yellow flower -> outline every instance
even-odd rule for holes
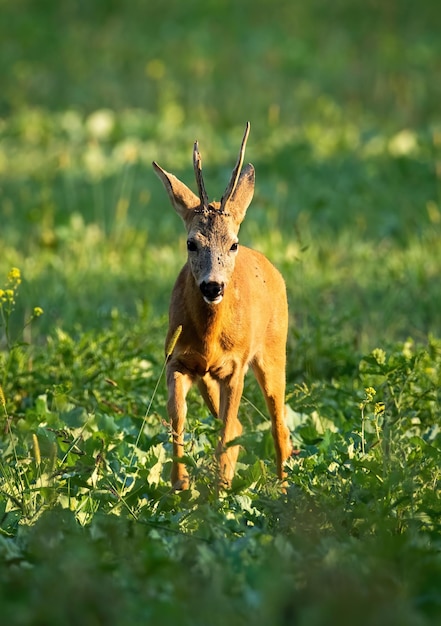
[[[37,306],[33,308],[33,317],[40,317],[43,313],[44,312],[42,308]]]
[[[376,390],[372,387],[367,387],[369,388],[365,388],[366,400],[367,402],[371,402],[376,394]]]
[[[386,353],[383,349],[379,348],[377,348],[372,351],[372,355],[376,361],[379,365],[384,365],[386,361]]]
[[[10,271],[8,275],[8,280],[10,283],[14,283],[18,286],[21,282],[21,272],[19,268],[13,267]]]
[[[385,411],[385,404],[382,402],[377,402],[374,407],[374,412],[375,416],[377,416],[382,415]]]

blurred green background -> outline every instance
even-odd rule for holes
[[[45,308],[38,328],[46,334],[55,326],[85,328],[106,324],[116,312],[164,314],[173,280],[185,257],[184,232],[150,166],[153,159],[192,185],[191,154],[193,140],[199,138],[209,194],[220,197],[235,159],[245,120],[252,121],[247,156],[257,169],[257,194],[242,229],[242,241],[263,250],[281,269],[287,281],[292,313],[291,342],[299,347],[298,373],[331,356],[339,345],[370,349],[380,342],[425,337],[439,328],[441,125],[441,10],[438,2],[319,0],[304,2],[277,0],[157,2],[102,0],[92,2],[0,1],[0,208],[2,216],[0,274],[5,276],[11,264],[23,269],[25,302]]]
[[[441,243],[441,5],[439,0],[204,0],[63,0],[0,0],[0,409],[3,414],[0,442],[0,600],[2,621],[12,625],[228,624],[426,626],[438,623],[441,610],[439,420],[441,377]],[[196,396],[190,397],[186,450],[194,484],[184,495],[169,492],[170,437],[162,372],[169,294],[186,254],[184,229],[151,167],[152,159],[193,187],[192,146],[199,139],[209,196],[219,199],[231,174],[246,120],[252,123],[246,158],[256,166],[256,194],[240,232],[241,242],[261,250],[282,270],[290,303],[287,380],[288,419],[299,454],[288,461],[289,489],[285,498],[276,485],[270,427],[258,388],[247,378],[240,416],[245,426],[240,461],[232,491],[219,498],[214,485],[217,427]],[[28,324],[36,305],[45,313]]]
[[[408,125],[419,127],[438,120],[441,91],[439,76],[439,39],[440,11],[438,3],[424,0],[417,6],[411,1],[359,2],[313,0],[307,3],[278,0],[274,2],[244,0],[237,3],[219,0],[181,2],[172,0],[165,5],[160,2],[104,0],[58,3],[50,0],[9,2],[2,0],[1,113],[7,116],[18,109],[36,106],[59,112],[74,107],[86,114],[104,106],[117,111],[133,108],[156,114],[168,104],[174,105],[181,124],[215,123],[220,129],[241,123],[249,116],[260,128],[278,116],[282,124],[300,125],[307,111],[313,114],[315,101],[321,97],[329,98],[354,123],[367,116],[375,127],[377,119],[393,129]]]

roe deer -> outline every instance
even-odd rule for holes
[[[184,426],[187,410],[186,395],[195,381],[210,412],[222,420],[223,424],[217,450],[220,486],[229,486],[233,477],[240,445],[228,445],[241,434],[242,427],[237,417],[246,371],[251,366],[264,395],[271,418],[279,479],[284,480],[283,463],[291,454],[290,434],[285,423],[285,377],[288,312],[285,284],[281,275],[263,255],[251,249],[238,245],[238,232],[254,192],[254,166],[247,164],[241,173],[246,142],[251,126],[247,123],[238,159],[221,202],[209,202],[203,179],[198,142],[194,144],[193,161],[198,191],[198,196],[173,175],[165,171],[154,161],[153,168],[162,181],[175,210],[183,220],[187,231],[188,259],[177,278],[171,298],[166,346],[170,346],[178,328],[183,327],[175,345],[168,348],[167,376],[168,398],[167,408],[172,427],[174,461],[172,472],[173,489],[186,489],[189,485],[189,477],[185,465],[178,460],[184,454]]]

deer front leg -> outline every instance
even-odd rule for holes
[[[219,467],[219,483],[221,487],[229,487],[234,476],[235,469],[240,447],[239,445],[228,445],[231,441],[240,436],[242,432],[242,426],[238,418],[238,411],[243,389],[244,372],[241,371],[220,382],[220,406],[219,415],[223,422],[223,427],[218,445],[217,452]]]
[[[179,458],[183,456],[184,450],[184,432],[187,409],[186,396],[192,384],[192,379],[188,374],[177,369],[171,361],[167,366],[167,378],[168,396],[167,409],[172,429],[173,453],[174,457],[171,476],[171,481],[173,489],[178,490],[183,490],[189,488],[189,477],[185,465],[179,462]]]

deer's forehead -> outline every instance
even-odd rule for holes
[[[237,228],[232,220],[227,216],[219,214],[213,211],[206,214],[195,216],[193,219],[189,229],[189,236],[208,242],[219,241],[219,242],[233,240],[237,235]]]

